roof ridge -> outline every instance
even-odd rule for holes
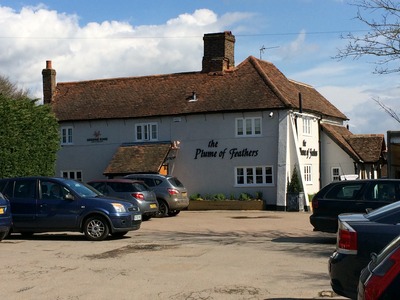
[[[254,67],[258,73],[265,83],[269,85],[272,90],[277,96],[286,106],[293,107],[292,103],[285,98],[277,87],[269,78],[259,63],[258,59],[253,56],[249,56],[248,59],[250,62]]]

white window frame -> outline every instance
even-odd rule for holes
[[[274,185],[274,177],[273,166],[241,166],[239,167],[235,167],[234,173],[235,181],[235,186],[270,186]]]
[[[309,117],[304,117],[302,118],[303,122],[303,134],[306,135],[311,136],[312,134],[312,119]]]
[[[303,169],[304,171],[304,179],[305,183],[312,183],[312,165],[304,165]]]
[[[340,167],[332,167],[331,170],[331,180],[334,181],[340,181],[341,172]],[[337,175],[336,173],[337,170]]]
[[[260,117],[249,117],[247,118],[236,118],[235,121],[235,131],[236,137],[246,137],[257,136],[261,136],[262,132],[262,118]]]
[[[71,126],[62,126],[60,130],[61,145],[72,145],[73,143],[73,127]]]
[[[139,142],[148,141],[158,141],[158,124],[155,122],[151,122],[149,123],[140,123],[135,125],[135,140]]]
[[[60,176],[64,178],[74,179],[79,181],[83,181],[83,174],[82,170],[61,170],[60,172]]]

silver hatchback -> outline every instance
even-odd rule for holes
[[[107,196],[114,197],[126,200],[137,204],[141,211],[143,220],[148,220],[152,217],[157,215],[158,211],[158,204],[156,194],[142,181],[126,179],[100,179],[98,180],[94,180],[87,182],[87,183],[103,194]]]
[[[138,173],[136,174],[131,174],[124,177],[125,178],[133,179],[142,181],[146,183],[156,194],[158,202],[159,208],[159,217],[171,216],[175,216],[182,210],[186,209],[189,205],[189,201],[188,194],[187,190],[182,183],[178,178],[168,175],[155,174],[145,173],[147,174]]]

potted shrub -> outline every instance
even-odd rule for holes
[[[303,187],[301,182],[299,176],[296,166],[295,166],[293,170],[292,175],[290,181],[288,180],[287,190],[286,197],[286,202],[287,210],[290,211],[303,211],[304,209],[304,196]]]

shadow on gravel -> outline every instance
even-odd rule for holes
[[[5,239],[1,242],[13,241],[28,240],[55,241],[88,241],[85,236],[84,234],[76,234],[70,233],[72,234],[60,233],[38,233],[30,235],[23,235],[16,233],[10,235]],[[125,237],[114,237],[110,236],[105,240],[113,240],[130,239],[130,237],[129,236]]]
[[[335,244],[336,242],[336,236],[325,236],[319,237],[321,236],[293,237],[286,236],[282,237],[279,237],[272,240],[272,242],[281,243],[294,243],[313,244]]]

